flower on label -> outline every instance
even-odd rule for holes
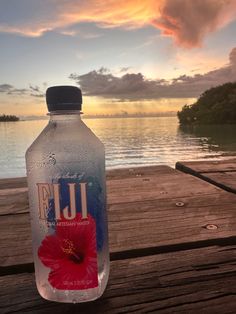
[[[42,263],[51,269],[48,279],[53,288],[65,290],[79,290],[97,287],[98,283],[97,253],[96,248],[96,225],[94,219],[89,214],[85,224],[80,213],[77,213],[76,218],[70,221],[64,219],[58,223],[54,234],[46,236],[38,250],[38,255]],[[74,221],[74,225],[70,223]]]

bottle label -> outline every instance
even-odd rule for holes
[[[102,193],[99,181],[94,178],[90,177],[87,183],[78,179],[61,178],[52,183],[37,183],[38,199],[38,213],[40,222],[48,227],[48,231],[41,243],[38,249],[38,256],[43,265],[49,268],[48,280],[53,288],[64,290],[82,290],[98,287],[98,273],[97,252],[102,248],[103,242],[103,233],[100,226],[104,207]]]

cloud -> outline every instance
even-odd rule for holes
[[[230,65],[234,67],[236,66],[236,46],[235,49],[234,47],[230,53],[229,57]]]
[[[172,36],[177,44],[187,47],[199,46],[202,42],[206,34],[214,31],[224,26],[236,17],[236,1],[218,0],[196,0],[192,1],[186,0],[166,0],[161,10],[161,15],[157,19],[153,20],[153,24],[160,29],[164,35]]]
[[[19,8],[19,10],[9,10],[9,4],[0,3],[0,32],[7,32],[19,34],[27,36],[39,36],[48,31],[56,30],[66,35],[73,36],[78,32],[73,29],[73,25],[84,22],[91,22],[102,28],[106,28],[121,27],[127,29],[138,28],[150,25],[159,29],[163,35],[171,36],[178,45],[189,47],[199,46],[204,38],[208,33],[216,30],[224,26],[236,18],[236,0],[230,0],[144,0],[140,1],[134,0],[122,0],[118,1],[114,0],[101,1],[93,0],[48,0],[46,4],[42,1],[30,0],[12,0],[12,7]],[[93,38],[101,35],[93,34],[84,34],[84,38]]]
[[[12,85],[8,84],[0,84],[0,93],[8,95],[17,95],[22,96],[26,95],[36,97],[44,97],[45,95],[46,94],[41,91],[39,86],[34,86],[30,84],[29,87],[30,88],[17,88]]]
[[[12,85],[8,84],[1,84],[0,87],[0,93],[6,93],[10,91],[13,87]]]
[[[211,87],[216,86],[231,81],[236,81],[236,47],[230,52],[229,59],[229,64],[221,68],[209,72],[205,74],[197,74],[193,76],[182,75],[169,81],[162,79],[150,80],[144,77],[144,75],[140,73],[135,74],[127,73],[119,77],[112,74],[106,69],[102,68],[97,71],[92,71],[86,74],[80,75],[75,73],[70,75],[70,78],[76,82],[81,88],[84,94],[90,96],[99,96],[112,99],[121,100],[128,100],[132,101],[137,100],[142,100],[166,98],[189,98],[198,97],[202,92]]]
[[[22,95],[26,93],[27,91],[27,89],[20,89],[16,88],[12,85],[8,84],[1,84],[0,87],[0,93],[4,93],[10,95],[14,94],[17,95]]]
[[[29,86],[30,90],[32,90],[34,92],[40,92],[40,90],[39,86],[36,85],[34,86],[30,84]]]
[[[20,95],[18,96],[26,95],[28,90],[23,88],[24,89],[13,88],[11,89],[6,93],[9,95]]]
[[[121,73],[127,72],[133,67],[121,67],[119,71]]]
[[[119,101],[132,101],[155,100],[163,98],[194,98],[198,96],[207,89],[228,82],[232,82],[236,81],[236,47],[231,50],[229,56],[229,60],[228,64],[224,66],[204,74],[197,74],[192,76],[184,75],[168,80],[160,78],[156,79],[148,79],[141,73],[126,73],[129,71],[129,67],[123,68],[124,72],[121,71],[117,72],[119,76],[112,73],[105,67],[80,75],[82,74],[72,73],[69,78],[80,86],[84,95],[91,96],[99,96],[110,100]],[[16,96],[16,95],[39,98],[45,97],[45,90],[47,87],[47,83],[42,83],[42,88],[37,85],[29,84],[29,88],[18,88],[10,84],[4,83],[6,84],[0,84],[0,93],[2,94]]]
[[[73,26],[71,27],[59,29],[58,30],[60,33],[66,36],[69,36],[74,37],[72,36],[77,36],[83,39],[94,39],[102,37],[104,35],[101,33],[92,32],[85,30],[87,31],[76,29]]]

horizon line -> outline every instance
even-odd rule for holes
[[[171,111],[169,112],[147,113],[132,113],[112,114],[83,114],[83,112],[81,112],[81,113],[85,119],[107,118],[124,118],[141,117],[139,118],[146,117],[168,117],[177,116],[177,111]],[[38,120],[43,119],[47,120],[49,116],[45,115],[19,115],[19,117],[21,121],[28,120]]]

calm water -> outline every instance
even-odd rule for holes
[[[107,168],[113,168],[137,166],[142,165],[158,165],[163,164],[174,166],[177,161],[186,160],[223,159],[236,154],[236,125],[230,126],[196,126],[193,128],[180,128],[176,117],[159,117],[157,118],[132,118],[90,119],[84,120],[87,125],[92,129],[103,142],[106,148],[106,162]],[[0,141],[1,145],[0,162],[0,178],[8,177],[25,176],[25,167],[24,154],[27,148],[42,130],[47,123],[46,119],[39,121],[25,121],[4,123],[0,123]]]

